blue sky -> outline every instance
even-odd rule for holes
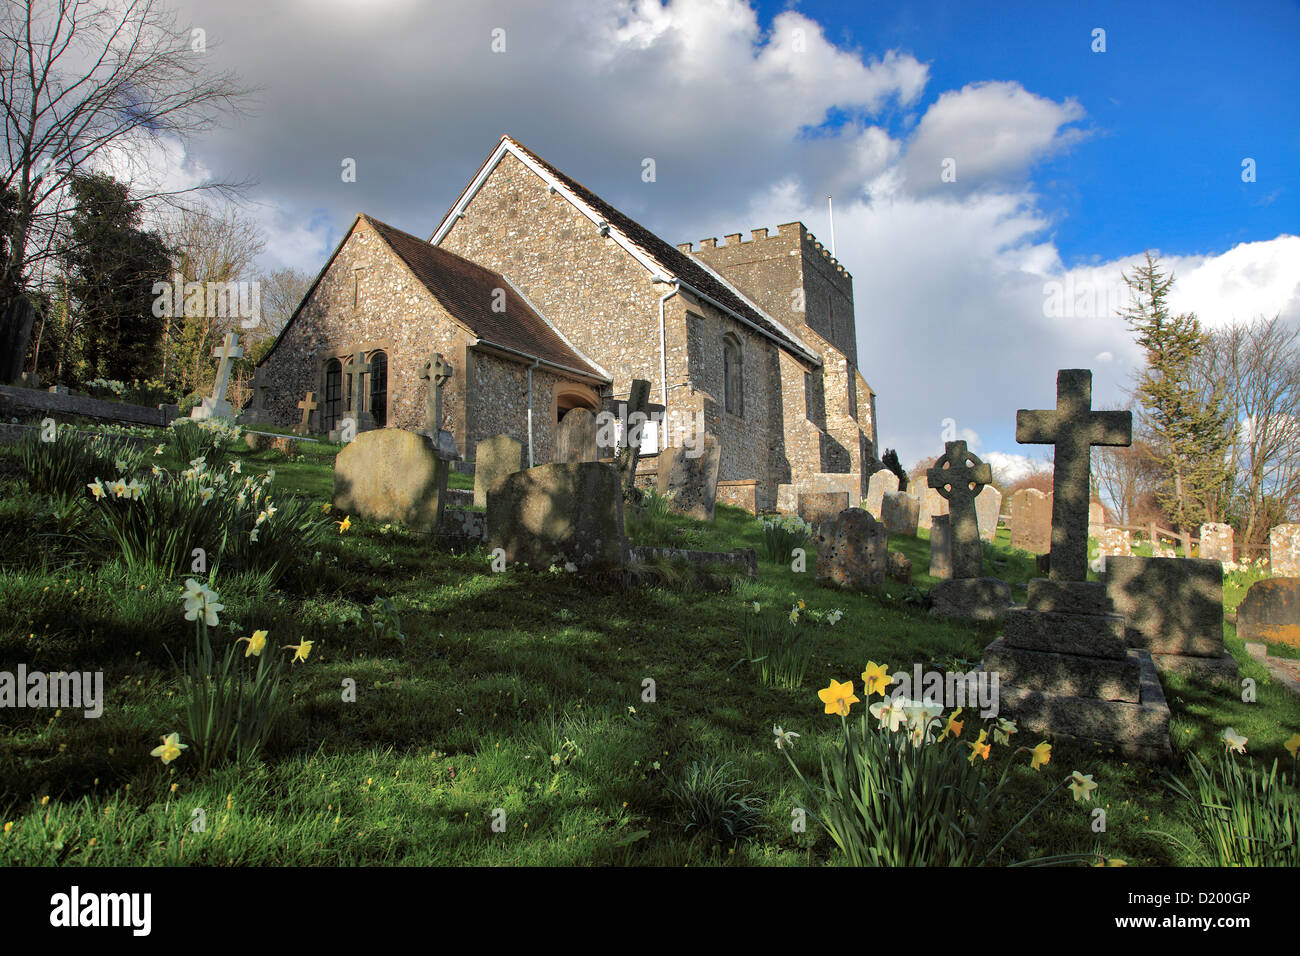
[[[1208,327],[1274,313],[1300,323],[1300,121],[1300,10],[1295,3],[1187,4],[770,3],[741,0],[379,0],[177,0],[182,18],[207,29],[215,61],[262,89],[256,109],[189,146],[175,175],[256,180],[254,212],[268,234],[267,264],[317,271],[358,211],[427,236],[502,133],[507,132],[673,244],[800,220],[828,242],[826,195],[835,194],[836,254],[853,276],[861,371],[877,394],[880,443],[909,463],[939,454],[947,421],[1005,477],[1042,459],[1046,450],[1014,443],[1015,411],[1050,404],[1057,368],[1092,367],[1096,405],[1119,406],[1142,358],[1115,309],[1127,303],[1121,276],[1151,247],[1177,275],[1172,307],[1197,312]],[[1051,311],[1051,290],[1061,284],[1077,292],[1063,315]],[[357,160],[357,181],[340,182],[342,159]],[[1256,160],[1257,182],[1242,183],[1241,162]],[[1096,27],[1106,29],[1106,53],[1091,52]],[[957,181],[941,181],[941,162],[955,159]],[[654,183],[640,177],[647,156],[658,164]],[[506,50],[489,47],[496,29],[505,30]]]

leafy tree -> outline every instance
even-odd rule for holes
[[[1175,276],[1160,269],[1159,260],[1147,252],[1145,262],[1122,276],[1132,292],[1132,305],[1121,313],[1146,354],[1146,364],[1136,381],[1140,423],[1150,435],[1150,452],[1162,475],[1155,492],[1158,504],[1180,531],[1217,517],[1216,504],[1229,477],[1228,455],[1235,431],[1232,413],[1225,400],[1226,389],[1221,381],[1208,391],[1198,387],[1195,374],[1209,339],[1194,313],[1171,314],[1166,301]]]
[[[154,283],[167,280],[170,264],[169,254],[158,233],[141,229],[142,206],[131,200],[129,187],[102,173],[73,177],[71,189],[74,206],[70,219],[65,249],[68,266],[68,293],[80,315],[81,374],[87,378],[100,377],[128,382],[157,375],[161,365],[162,318],[154,314]]]

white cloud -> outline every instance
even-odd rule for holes
[[[995,482],[1002,486],[1008,485],[1037,472],[1051,468],[1044,459],[1036,459],[1026,455],[991,452],[981,457],[991,467]]]

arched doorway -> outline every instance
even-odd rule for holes
[[[560,422],[568,412],[576,408],[586,408],[594,414],[598,413],[602,407],[602,403],[595,391],[585,386],[574,383],[563,383],[556,386],[554,396],[556,424]]]

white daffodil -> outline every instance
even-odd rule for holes
[[[907,719],[904,703],[900,697],[888,698],[871,705],[869,709],[870,714],[878,719],[882,728],[887,727],[892,732],[897,732],[900,727]]]
[[[775,737],[775,743],[778,750],[782,749],[787,745],[793,748],[795,739],[799,738],[800,734],[793,732],[786,732],[780,726],[774,725],[773,730]]]
[[[216,592],[197,582],[193,579],[186,579],[183,597],[186,611],[185,616],[186,620],[197,620],[201,613],[208,627],[217,626],[218,622],[217,612],[225,608],[222,604],[216,603],[218,596]]]
[[[1227,750],[1231,750],[1244,755],[1246,751],[1247,738],[1237,733],[1233,727],[1227,727],[1222,733],[1221,738],[1225,745]]]

